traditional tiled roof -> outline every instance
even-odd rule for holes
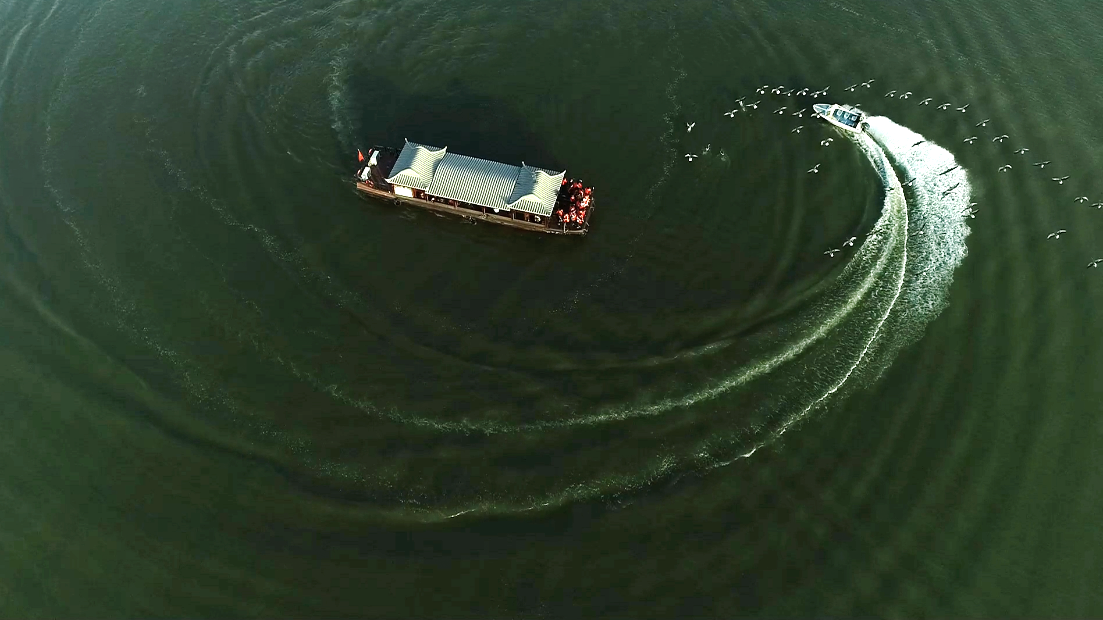
[[[548,217],[552,213],[565,172],[554,172],[526,165],[520,167],[447,152],[447,147],[440,148],[421,145],[407,141],[392,169],[395,173],[386,180],[390,183],[422,190],[433,196],[500,210],[512,209]]]
[[[447,154],[447,147],[439,148],[422,145],[407,141],[392,168],[392,177],[385,179],[388,183],[422,190],[426,190],[430,185],[434,175],[434,171],[440,162]]]
[[[508,209],[507,200],[516,182],[518,167],[457,154],[448,154],[437,167],[433,180],[427,191],[431,195],[500,210]]]
[[[529,166],[523,163],[522,167],[518,171],[517,180],[512,192],[507,201],[507,206],[512,209],[544,216],[550,216],[554,207],[562,181],[566,171],[557,173]]]

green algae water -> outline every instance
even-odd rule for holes
[[[857,615],[908,617],[1082,617],[1103,614],[1103,449],[1102,271],[1085,266],[1103,255],[1103,150],[1096,112],[1103,12],[1090,3],[868,2],[640,2],[294,1],[271,3],[0,0],[0,617],[691,617]],[[351,184],[357,149],[411,139],[482,158],[567,171],[597,188],[598,206],[586,239],[552,238],[451,219],[362,197]],[[812,103],[855,104],[868,116],[864,134],[845,134],[809,117]]]

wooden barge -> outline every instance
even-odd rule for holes
[[[536,232],[565,235],[587,235],[593,211],[593,188],[584,186],[580,180],[566,178],[566,171],[556,172],[523,164],[519,167],[447,152],[447,147],[434,147],[406,141],[401,150],[387,147],[372,147],[366,157],[358,151],[359,166],[355,176],[356,188],[371,196],[447,214],[457,215],[472,221],[483,221]]]

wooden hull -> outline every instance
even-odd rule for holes
[[[583,235],[587,234],[587,229],[575,230],[548,227],[540,223],[527,222],[489,213],[485,213],[451,205],[415,198],[399,196],[387,191],[372,187],[358,181],[356,185],[357,189],[369,195],[398,204],[402,203],[430,210],[436,212],[454,215],[475,221],[482,221],[534,232],[561,235]]]

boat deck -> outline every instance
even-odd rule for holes
[[[466,207],[453,206],[446,203],[402,196],[397,195],[389,191],[373,187],[361,181],[356,181],[357,189],[369,195],[395,203],[402,203],[431,210],[435,212],[456,215],[472,221],[482,221],[537,232],[560,235],[587,235],[588,227],[580,229],[558,228],[548,227],[541,223],[529,222]]]

